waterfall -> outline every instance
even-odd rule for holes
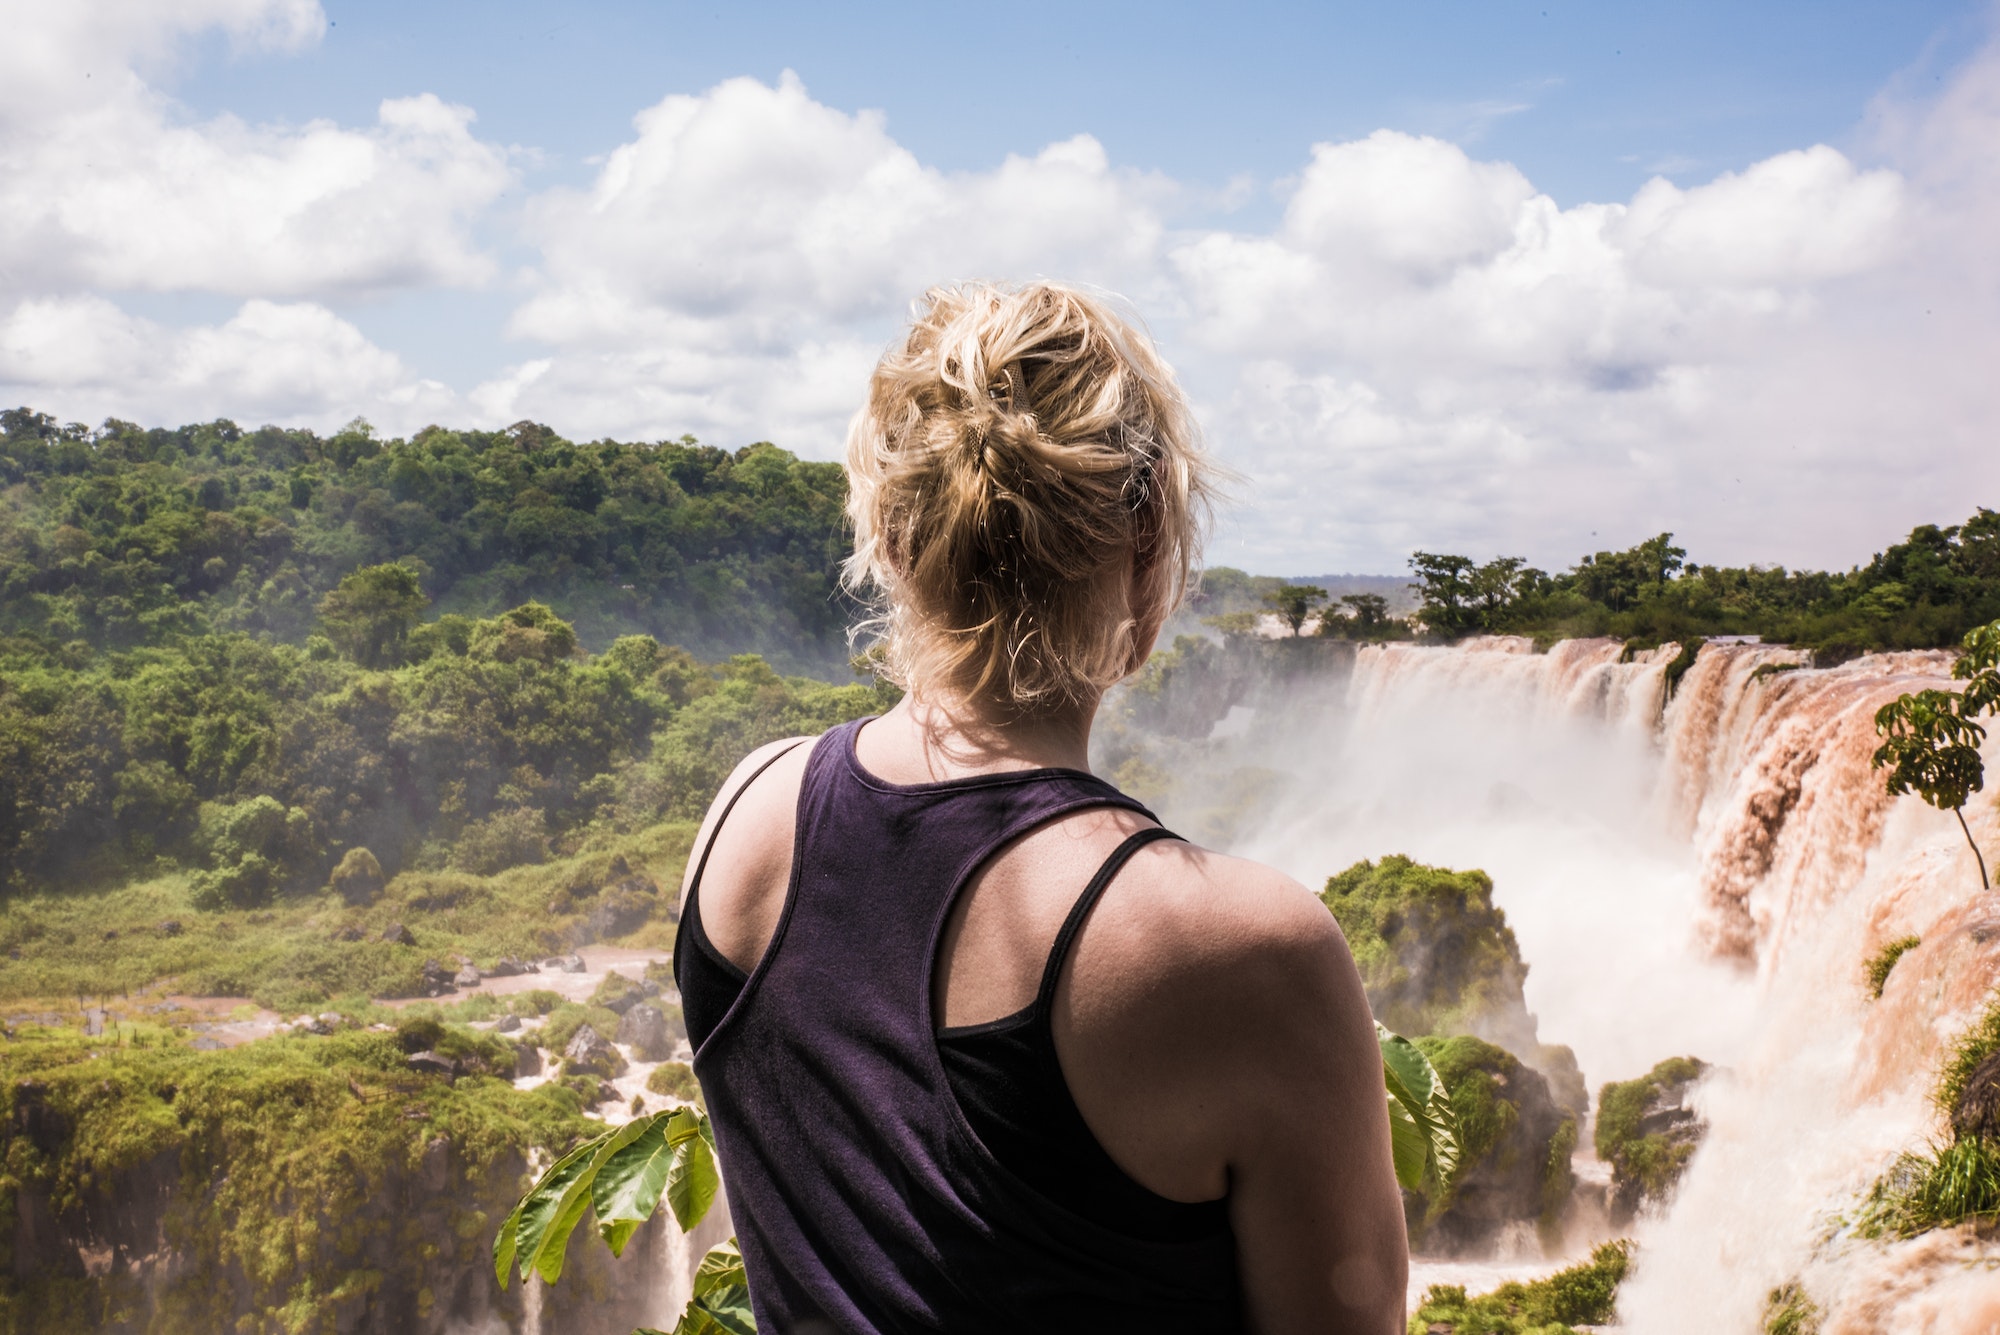
[[[1216,753],[1213,764],[1258,763],[1290,777],[1236,850],[1280,866],[1314,887],[1353,860],[1392,853],[1490,872],[1531,967],[1526,991],[1544,1042],[1572,1044],[1593,1089],[1685,1052],[1721,1064],[1699,1094],[1711,1129],[1667,1211],[1639,1222],[1640,1260],[1620,1299],[1623,1328],[1644,1335],[1759,1330],[1768,1291],[1798,1278],[1828,1311],[1827,1332],[1988,1330],[2000,1325],[2000,1250],[1957,1230],[1892,1245],[1843,1239],[1836,1218],[1893,1157],[1941,1130],[1928,1098],[1940,1060],[2000,983],[2000,898],[1987,904],[1956,821],[1912,798],[1889,799],[1871,765],[1874,710],[1901,692],[1949,683],[1948,653],[1876,654],[1820,671],[1783,646],[1708,644],[1667,698],[1666,671],[1679,646],[1627,655],[1615,640],[1569,641],[1537,655],[1528,641],[1492,636],[1447,649],[1392,644],[1361,649],[1343,685],[1258,702],[1256,724]],[[1861,984],[1863,962],[1886,942],[1911,933],[1925,942],[1900,962],[1879,1002]],[[2000,817],[1991,798],[1976,798],[1965,814],[1985,849],[2000,847]]]

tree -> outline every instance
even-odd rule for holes
[[[1286,583],[1264,594],[1262,600],[1268,606],[1289,626],[1294,636],[1300,635],[1304,621],[1311,615],[1313,609],[1328,600],[1327,590],[1313,586],[1297,585]]]
[[[1500,557],[1479,566],[1467,578],[1467,594],[1482,614],[1482,624],[1491,630],[1498,615],[1517,595],[1518,585],[1527,563],[1520,557]]]
[[[1954,666],[1953,677],[1969,683],[1963,692],[1932,689],[1902,695],[1882,707],[1875,716],[1876,730],[1886,739],[1871,757],[1874,768],[1889,768],[1886,786],[1891,796],[1915,792],[1928,804],[1955,815],[1978,864],[1982,889],[1991,889],[1984,859],[1963,816],[1963,805],[1983,787],[1983,762],[1979,748],[1986,734],[1976,717],[2000,707],[2000,621],[1969,631],[1962,642],[1966,651]]]
[[[1412,555],[1408,563],[1421,582],[1419,618],[1428,630],[1447,638],[1457,638],[1472,628],[1470,601],[1473,594],[1471,579],[1476,568],[1470,557],[1419,552]]]
[[[363,567],[344,578],[336,589],[322,599],[319,610],[322,628],[330,640],[349,658],[366,668],[389,668],[401,661],[406,636],[420,623],[427,603],[415,571],[398,563]]]
[[[1341,634],[1351,638],[1364,640],[1376,638],[1389,621],[1387,599],[1380,595],[1364,593],[1344,595],[1338,601],[1348,611],[1342,616],[1322,616],[1319,633],[1323,635]]]

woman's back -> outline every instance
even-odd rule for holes
[[[849,436],[850,579],[878,596],[880,669],[909,693],[884,718],[750,756],[725,787],[703,828],[680,960],[724,1171],[758,1311],[776,1331],[821,1318],[843,1331],[1082,1329],[1370,1332],[1400,1330],[1406,1258],[1376,1043],[1359,980],[1332,918],[1305,888],[1274,871],[1165,838],[1145,811],[1086,773],[1090,725],[1104,690],[1143,664],[1197,554],[1205,473],[1185,399],[1150,343],[1093,297],[1047,283],[933,291],[904,341],[882,358]],[[711,943],[717,968],[699,981],[687,971],[697,935]],[[1037,1170],[1070,1163],[1076,1183]]]

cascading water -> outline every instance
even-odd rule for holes
[[[1639,1222],[1640,1262],[1620,1298],[1623,1327],[1644,1335],[1759,1330],[1768,1292],[1797,1277],[1827,1310],[1826,1332],[2000,1329],[2000,1252],[1956,1230],[1893,1245],[1844,1239],[1833,1220],[1900,1150],[1917,1147],[1938,1127],[1927,1097],[1941,1058],[2000,982],[2000,899],[1988,908],[1956,822],[1912,799],[1890,800],[1870,764],[1875,708],[1904,691],[1948,683],[1948,654],[1881,654],[1822,671],[1780,646],[1709,644],[1663,703],[1674,646],[1626,657],[1616,641],[1569,641],[1537,655],[1526,640],[1490,638],[1447,649],[1391,645],[1360,650],[1349,678],[1262,702],[1253,726],[1216,750],[1217,764],[1255,762],[1292,776],[1236,846],[1315,885],[1354,860],[1403,852],[1422,861],[1488,870],[1531,967],[1526,990],[1544,1041],[1571,1044],[1591,1084],[1634,1076],[1668,1055],[1697,1054],[1724,1068],[1700,1092],[1710,1131],[1666,1213]],[[1862,963],[1888,939],[1922,935],[1874,1003],[1861,986]],[[2000,844],[1994,803],[1978,799],[1966,815],[1985,848]]]

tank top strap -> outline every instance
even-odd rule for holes
[[[1109,854],[1080,894],[1061,927],[1051,947],[1034,1004],[1040,1023],[1046,1025],[1052,1011],[1054,996],[1063,964],[1086,918],[1111,881],[1133,855],[1146,845],[1164,840],[1181,840],[1182,836],[1156,825],[1131,834]]]

